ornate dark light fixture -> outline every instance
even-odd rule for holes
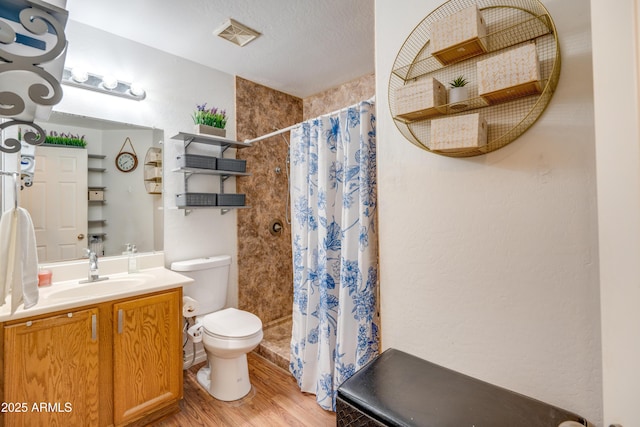
[[[44,131],[32,122],[36,119],[47,119],[53,105],[59,103],[62,98],[62,89],[60,83],[66,54],[67,42],[64,31],[68,15],[66,10],[41,0],[3,0],[0,10],[0,117],[5,117],[11,120],[0,124],[0,131],[15,125],[27,126],[37,131],[27,130],[23,136],[24,141],[33,145],[43,144],[45,138]],[[0,151],[10,153],[19,152],[22,144],[16,138],[8,138],[0,143]]]

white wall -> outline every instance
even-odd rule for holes
[[[638,397],[640,393],[640,315],[639,304],[640,250],[640,152],[638,62],[638,24],[639,2],[634,0],[617,0],[614,8],[609,0],[591,0],[593,31],[593,39],[596,145],[598,181],[598,200],[601,296],[602,306],[603,375],[604,413],[605,425],[640,426],[640,415],[638,411]]]
[[[493,153],[468,159],[449,158],[422,151],[405,140],[393,123],[388,106],[388,80],[395,57],[411,30],[443,1],[439,0],[376,0],[376,85],[378,116],[382,342],[384,348],[393,347],[481,379],[578,413],[599,425],[602,421],[595,160],[589,5],[583,0],[543,0],[558,27],[562,56],[562,71],[556,94],[538,122],[516,141]]]
[[[69,42],[66,67],[83,66],[89,71],[100,75],[113,74],[121,80],[141,83],[147,90],[147,99],[139,102],[65,86],[63,100],[54,109],[59,111],[162,129],[165,133],[164,220],[164,248],[167,267],[175,260],[219,254],[229,254],[235,259],[237,254],[236,217],[235,210],[223,216],[218,209],[202,209],[185,216],[183,211],[174,209],[175,194],[182,190],[182,175],[169,172],[175,164],[175,151],[180,147],[170,138],[181,131],[192,132],[193,126],[191,115],[196,105],[204,102],[227,110],[229,117],[227,128],[227,137],[235,138],[235,94],[233,76],[170,55],[76,22],[70,19],[66,32]],[[237,264],[233,263],[230,279],[231,287],[228,302],[235,305],[237,298]],[[225,184],[225,189],[232,191],[235,183],[231,180]],[[73,9],[69,15],[73,19]],[[144,152],[138,154],[144,158]]]
[[[112,254],[120,254],[125,248],[126,243],[135,244],[139,252],[149,252],[154,250],[154,199],[158,197],[147,193],[144,184],[144,160],[147,149],[153,145],[153,132],[148,130],[111,130],[103,132],[103,145],[102,154],[108,156],[103,160],[96,163],[108,168],[103,177],[103,183],[106,188],[105,195],[106,202],[103,207],[105,218],[110,219],[104,228],[107,235],[104,248]],[[138,158],[138,167],[131,172],[125,173],[118,171],[115,165],[115,159],[127,137],[130,139]],[[125,151],[132,151],[128,142],[125,146]]]

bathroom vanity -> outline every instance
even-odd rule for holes
[[[28,310],[19,309],[11,319],[0,313],[0,368],[2,375],[0,385],[1,403],[0,426],[43,426],[56,425],[101,426],[145,425],[154,420],[179,410],[178,404],[182,396],[182,371],[181,326],[182,285],[192,280],[158,266],[136,274],[115,274],[108,280],[80,285],[77,280],[57,283],[41,290],[39,304]]]

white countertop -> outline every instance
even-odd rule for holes
[[[39,294],[38,303],[25,310],[22,305],[17,309],[15,313],[11,314],[11,297],[7,297],[6,303],[0,309],[0,322],[4,322],[53,312],[81,307],[145,294],[179,287],[183,285],[192,283],[193,279],[162,267],[155,267],[142,270],[138,273],[124,273],[108,274],[109,280],[81,284],[78,279],[55,282],[50,286],[39,288]]]

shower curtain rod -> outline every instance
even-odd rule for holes
[[[261,136],[253,139],[246,139],[244,142],[247,144],[251,144],[280,134],[291,130],[301,125],[303,123],[298,123],[291,126],[281,129],[275,131]]]
[[[282,129],[276,130],[275,131],[261,136],[253,139],[247,139],[243,142],[250,144],[272,137],[291,130],[296,128],[301,125],[304,121]],[[367,100],[359,102],[350,106],[344,107],[329,113],[323,114],[317,117],[322,117],[331,115],[336,114],[342,111],[355,106],[363,102],[373,102],[375,99],[375,95]]]

